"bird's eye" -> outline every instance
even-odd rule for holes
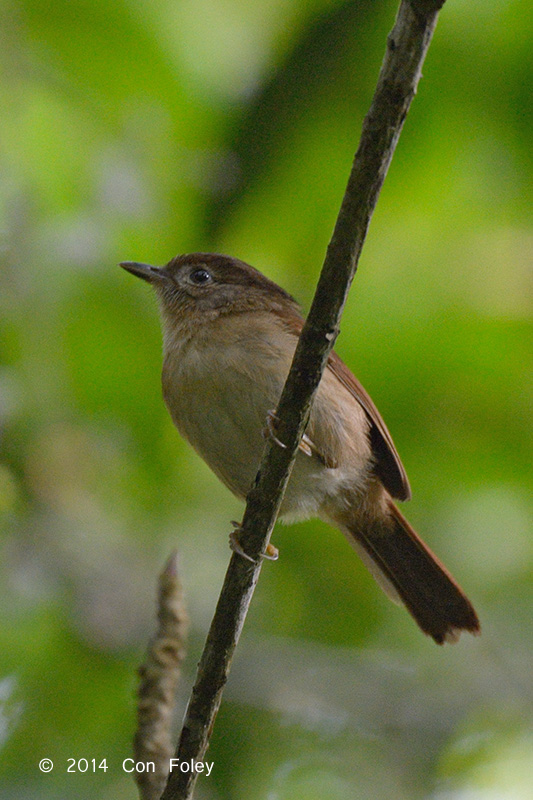
[[[212,277],[209,271],[204,268],[198,268],[193,270],[190,274],[190,279],[194,284],[199,285],[204,285],[212,281]]]

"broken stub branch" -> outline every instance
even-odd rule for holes
[[[159,800],[168,778],[170,761],[174,750],[171,737],[171,729],[175,704],[176,690],[179,679],[181,664],[185,656],[185,643],[188,626],[188,620],[184,605],[182,589],[178,574],[178,556],[174,551],[167,561],[159,578],[158,591],[158,629],[149,646],[144,663],[139,668],[140,684],[138,690],[138,704],[137,709],[138,725],[134,740],[135,763],[146,765],[144,772],[133,769],[141,800]]]

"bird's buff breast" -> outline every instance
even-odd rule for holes
[[[253,335],[250,330],[232,331],[232,338],[221,348],[219,335],[196,337],[186,343],[166,341],[163,371],[163,395],[169,411],[178,430],[226,486],[239,498],[245,498],[257,473],[264,446],[264,433],[268,411],[276,408],[292,358],[295,341],[280,337],[273,342],[257,323],[256,318]],[[318,459],[299,453],[281,511],[294,518],[313,516],[317,513],[324,494],[334,490],[340,476],[337,470],[326,470]]]
[[[268,410],[276,406],[283,383],[285,370],[280,374],[280,362],[284,361],[281,351],[274,352],[260,336],[239,335],[239,330],[232,331],[231,340],[227,335],[224,347],[220,346],[222,331],[218,330],[209,336],[196,336],[185,344],[169,343],[166,348],[163,372],[163,392],[165,401],[175,424],[182,435],[233,493],[242,498],[246,496],[257,471],[264,443],[262,434]],[[287,373],[290,363],[289,354],[286,367]]]

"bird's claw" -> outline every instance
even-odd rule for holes
[[[268,560],[274,561],[278,560],[279,556],[279,551],[273,544],[269,543],[266,548],[265,552],[262,555],[262,557]]]
[[[241,524],[232,520],[231,524],[234,525],[234,528],[229,535],[229,545],[231,550],[235,553],[239,555],[253,564],[255,563],[253,558],[248,555],[243,549],[241,545],[239,540],[238,535],[241,530]]]
[[[268,410],[266,418],[266,424],[263,430],[263,438],[269,438],[273,441],[280,447],[285,450],[287,446],[277,438],[275,431],[277,424],[279,424],[279,421],[275,414],[274,410]]]

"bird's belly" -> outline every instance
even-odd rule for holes
[[[246,402],[246,398],[236,396],[224,397],[220,392],[220,387],[213,389],[204,385],[201,391],[194,391],[190,394],[183,392],[177,398],[178,404],[173,402],[168,406],[173,419],[180,433],[191,445],[223,483],[238,497],[244,498],[250,488],[258,467],[264,442],[261,435],[260,414]]]
[[[239,498],[245,499],[256,477],[265,443],[264,436],[268,412],[276,409],[290,363],[290,352],[283,361],[261,359],[261,371],[255,368],[256,360],[240,361],[227,349],[224,358],[198,359],[189,354],[187,359],[174,360],[181,365],[178,369],[166,372],[163,382],[164,398],[176,427],[224,484]],[[363,436],[365,450],[367,441],[362,428],[359,433],[344,419],[344,433],[338,443],[339,463],[333,468],[326,466],[320,456],[298,451],[293,471],[281,507],[281,516],[288,520],[301,519],[317,515],[330,498],[359,483],[368,457],[364,451],[356,458],[351,450],[349,459],[342,456]],[[327,392],[321,386],[316,399],[309,430],[320,436],[330,426],[324,421],[336,411],[325,399]],[[352,416],[363,413],[354,400]]]

